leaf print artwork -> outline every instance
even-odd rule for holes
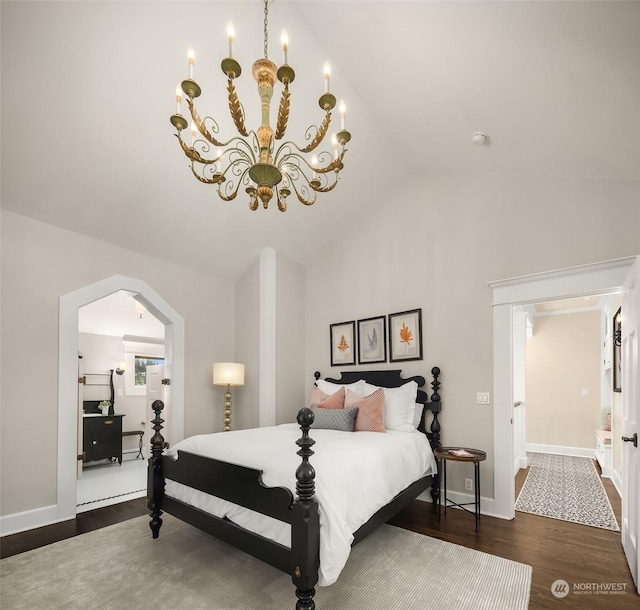
[[[411,330],[406,326],[403,321],[401,328],[399,332],[400,338],[400,342],[406,344],[405,349],[405,354],[407,349],[410,345],[410,344],[413,339],[413,334]]]
[[[390,314],[388,314],[389,320],[390,362],[409,360],[423,360],[422,313],[422,309],[416,309]]]
[[[355,335],[355,321],[351,321],[334,324],[330,324],[330,344],[331,366],[338,366],[342,365],[355,364],[355,347],[357,344],[357,339]]]
[[[342,333],[340,341],[337,347],[343,354],[349,349],[349,345],[343,334]]]
[[[376,351],[378,346],[378,339],[376,330],[374,327],[372,334],[367,336],[369,347],[369,351]]]

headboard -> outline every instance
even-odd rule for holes
[[[430,402],[427,392],[419,389],[427,384],[425,378],[421,376],[415,376],[405,379],[401,377],[401,370],[341,371],[340,379],[326,378],[326,381],[342,384],[354,383],[361,379],[373,385],[391,388],[400,386],[414,380],[418,385],[417,403],[424,404],[421,421],[418,430],[426,435],[433,449],[440,447],[440,434],[441,428],[438,418],[441,408],[441,401],[439,393],[440,383],[438,379],[440,372],[439,367],[433,367],[431,371],[433,378],[431,384],[433,391]],[[428,432],[425,425],[426,421],[427,411],[431,412],[432,418]],[[314,374],[316,381],[321,378],[321,373],[317,371]]]

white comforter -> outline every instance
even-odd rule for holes
[[[310,462],[315,468],[316,497],[319,504],[320,534],[320,562],[319,585],[326,586],[336,581],[349,555],[354,532],[378,510],[414,481],[436,470],[436,463],[426,436],[418,431],[410,433],[389,431],[385,433],[363,432],[351,433],[313,428],[310,435],[316,442]],[[178,443],[166,453],[175,459],[179,449],[264,471],[262,480],[266,486],[282,486],[290,489],[295,496],[295,471],[300,462],[295,441],[302,435],[296,423],[225,433],[194,436]],[[226,517],[240,526],[290,547],[290,525],[174,482],[167,480],[166,494],[220,517]]]

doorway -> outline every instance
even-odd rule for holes
[[[78,453],[85,458],[78,462],[77,513],[141,497],[146,493],[146,460],[148,456],[150,415],[146,407],[144,391],[149,363],[164,362],[165,326],[134,298],[135,294],[119,291],[79,308],[79,342],[78,346],[80,382]],[[106,409],[114,416],[104,415],[98,407],[104,400],[111,404]],[[165,430],[171,431],[165,420]]]
[[[135,294],[136,299],[165,326],[166,374],[172,381],[168,389],[173,410],[172,428],[168,440],[172,445],[184,437],[184,320],[167,302],[143,281],[120,275],[115,275],[62,296],[60,300],[59,339],[58,442],[56,520],[72,519],[76,516],[78,421],[78,320],[81,307],[122,290]]]
[[[524,486],[524,490],[516,489],[516,513],[525,512],[583,523],[614,530],[618,528],[610,506],[620,504],[620,486],[617,493],[610,481],[605,487],[605,479],[612,479],[621,466],[613,463],[614,449],[621,450],[611,429],[612,415],[620,415],[620,405],[613,391],[611,376],[612,320],[621,299],[619,293],[540,302],[514,308],[513,359],[514,422],[513,422],[516,488]],[[577,471],[590,486],[589,500],[569,482],[575,481]],[[532,460],[534,464],[533,471],[523,470]],[[548,502],[540,503],[542,497],[549,498]]]
[[[502,518],[513,519],[515,515],[514,447],[513,442],[513,361],[512,356],[513,334],[513,307],[530,303],[621,291],[627,274],[635,260],[635,256],[620,259],[488,283],[493,290],[494,414],[494,514]]]

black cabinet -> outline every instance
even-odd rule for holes
[[[85,454],[85,462],[94,461],[104,459],[117,459],[120,465],[122,462],[122,419],[124,415],[115,415],[109,416],[95,415],[83,416],[83,451]]]

